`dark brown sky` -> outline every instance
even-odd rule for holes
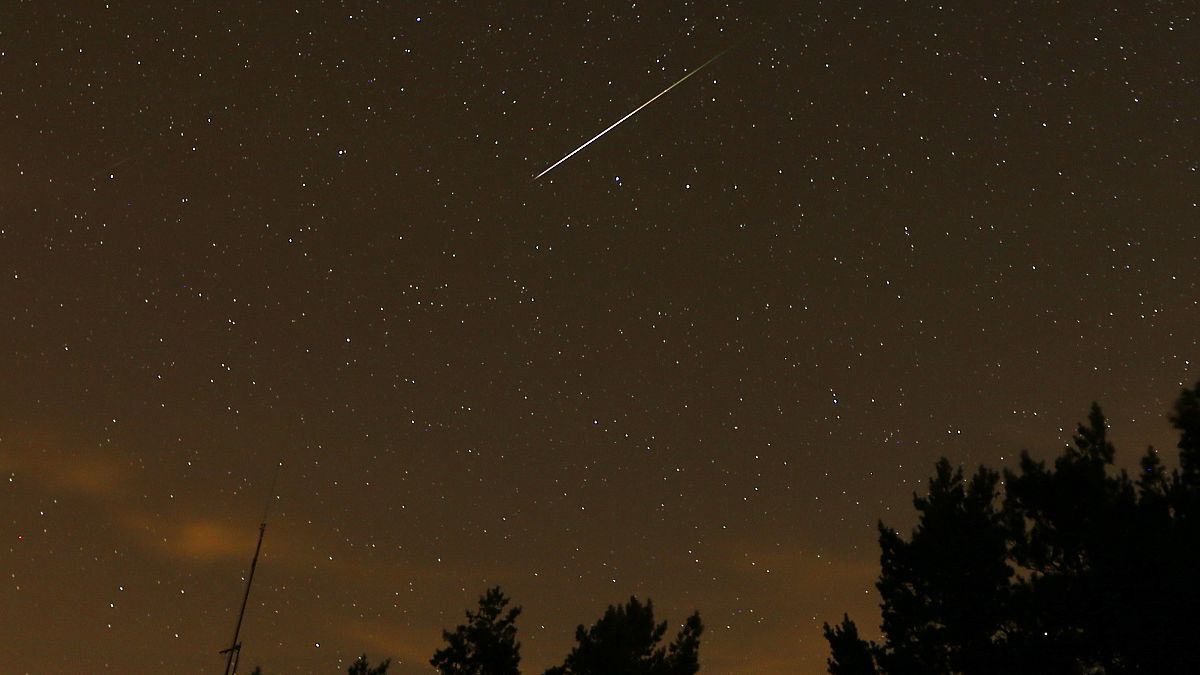
[[[273,472],[283,464],[245,630],[243,664],[276,673],[339,672],[357,652],[396,657],[398,675],[424,672],[441,635],[488,585],[501,584],[525,609],[519,624],[529,674],[562,660],[576,627],[634,593],[675,623],[697,608],[705,619],[705,673],[822,673],[826,649],[818,628],[849,610],[865,628],[877,622],[875,521],[911,526],[910,498],[937,458],[1004,466],[1023,448],[1053,455],[1094,398],[1105,406],[1126,465],[1149,443],[1173,447],[1164,414],[1180,387],[1195,382],[1200,291],[1200,43],[1195,3],[806,3],[767,12],[765,3],[374,3],[346,2],[4,3],[0,8],[0,456],[3,498],[0,661],[5,672],[219,672]],[[724,48],[727,54],[534,184],[529,178]]]

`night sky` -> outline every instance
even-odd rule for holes
[[[956,463],[1010,466],[1022,447],[1050,458],[1097,399],[1109,415],[1122,467],[1152,443],[1175,458],[1166,412],[1180,389],[1200,378],[1200,36],[1195,2],[777,3],[189,2],[9,2],[0,3],[0,602],[6,616],[0,656],[5,672],[221,672],[265,503],[272,507],[245,627],[242,671],[261,663],[268,673],[339,673],[358,652],[394,657],[397,675],[429,672],[428,657],[486,587],[499,584],[525,609],[519,621],[526,673],[562,662],[577,626],[636,593],[676,626],[695,608],[704,616],[703,673],[822,673],[827,650],[819,628],[848,610],[868,636],[877,636],[878,519],[905,530],[915,522],[910,500],[941,454]],[[721,57],[534,183],[532,177],[722,50]]]

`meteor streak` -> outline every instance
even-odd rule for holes
[[[721,57],[728,49],[718,53],[696,68],[689,72],[662,91],[648,100],[578,147],[535,176],[531,182],[535,182],[561,164],[628,119],[683,82]]]

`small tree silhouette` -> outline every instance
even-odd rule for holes
[[[521,612],[521,608],[517,607],[504,611],[510,599],[503,594],[498,586],[487,591],[479,600],[479,608],[477,612],[466,611],[467,623],[458,626],[454,632],[442,631],[447,646],[435,652],[430,662],[438,672],[447,675],[519,675],[520,644],[516,639],[517,630],[515,620]]]
[[[609,606],[604,615],[589,630],[580,625],[576,632],[577,643],[562,665],[546,670],[546,675],[610,675],[616,673],[624,675],[693,675],[699,671],[699,640],[703,627],[698,611],[689,617],[674,641],[667,647],[659,646],[667,628],[666,620],[655,625],[651,600],[642,605],[634,596],[624,605]]]

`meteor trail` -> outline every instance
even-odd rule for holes
[[[718,53],[696,68],[686,74],[678,80],[656,95],[651,98],[581,145],[535,176],[531,182],[535,182],[555,168],[582,150],[608,132],[637,113],[698,72],[703,69],[722,56],[728,49]]]

